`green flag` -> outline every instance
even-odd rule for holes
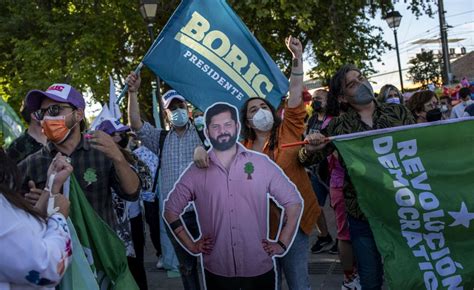
[[[71,236],[72,245],[73,251],[73,258],[71,263],[67,269],[63,277],[59,286],[59,290],[100,290],[98,283],[86,257],[85,253],[79,240],[73,224],[68,217],[67,222]]]
[[[421,124],[366,132],[335,137],[334,143],[342,157],[357,192],[359,205],[369,221],[378,249],[383,257],[386,280],[391,289],[473,289],[474,283],[474,118],[452,121]]]
[[[117,237],[115,233],[97,214],[87,200],[81,188],[74,175],[71,175],[71,179],[69,196],[70,204],[70,217],[74,225],[77,235],[82,246],[87,259],[101,289],[115,289],[120,290],[124,289],[128,290],[139,289],[134,279],[129,270],[124,246],[121,240]]]
[[[0,97],[0,128],[3,135],[5,145],[7,146],[15,139],[20,136],[23,131],[24,131],[24,127],[21,121],[13,109]]]

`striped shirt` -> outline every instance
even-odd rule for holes
[[[168,133],[162,148],[160,148],[159,140],[161,129],[155,128],[146,121],[145,124],[136,132],[138,137],[141,141],[143,146],[145,146],[158,156],[160,149],[163,150],[161,157],[161,164],[158,188],[162,197],[166,198],[181,174],[193,160],[194,152],[195,148],[202,145],[202,142],[194,126],[189,122],[183,135],[179,136],[177,132],[172,128]]]

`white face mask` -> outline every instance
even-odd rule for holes
[[[474,102],[471,100],[466,100],[468,101],[463,101],[464,106],[468,106]]]
[[[390,97],[392,98],[387,98],[386,101],[386,103],[389,103],[400,104],[400,99],[396,97]]]
[[[178,127],[182,127],[186,125],[188,121],[189,117],[188,115],[188,111],[185,109],[178,108],[171,112],[171,121],[172,125]]]
[[[253,124],[254,128],[260,131],[266,132],[272,129],[274,123],[274,119],[272,114],[271,111],[264,109],[260,108],[250,121],[251,120]]]
[[[194,119],[194,122],[196,129],[201,130],[204,128],[205,122],[204,118],[203,116],[199,116]]]
[[[440,109],[442,113],[444,113],[448,111],[448,106],[446,105],[442,105]]]

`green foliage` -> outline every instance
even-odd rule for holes
[[[135,68],[151,44],[145,23],[138,10],[138,1],[122,0],[18,0],[3,2],[0,15],[0,93],[17,112],[26,93],[32,89],[45,89],[54,82],[67,82],[84,92],[90,92],[95,100],[102,102],[107,99],[109,73],[121,86],[129,72]],[[379,29],[368,24],[369,16],[373,17],[376,11],[388,12],[393,4],[385,0],[364,1],[360,0],[301,0],[297,1],[281,0],[229,0],[230,4],[283,70],[288,74],[291,57],[284,44],[284,37],[291,34],[300,37],[307,53],[315,62],[314,73],[326,79],[342,64],[348,62],[354,63],[362,68],[371,69],[370,62],[378,57],[388,45],[382,39]],[[151,83],[155,76],[145,68],[142,72],[142,93],[139,100],[145,118],[152,120]],[[180,2],[176,0],[160,1],[155,28],[156,32],[163,27]],[[408,7],[417,15],[424,12],[431,14],[430,1],[418,0],[408,0]]]
[[[111,74],[113,78],[123,85],[124,78],[138,63],[150,45],[151,41],[145,24],[138,10],[138,2],[132,3],[127,0],[105,1],[76,1],[46,0],[30,1],[23,0],[19,1],[6,1],[2,6],[0,14],[0,50],[4,53],[0,54],[0,89],[7,97],[9,104],[17,110],[27,92],[32,89],[45,89],[54,82],[66,82],[84,92],[90,92],[95,100],[102,102],[108,99],[108,75]],[[143,74],[143,92],[151,92],[150,81],[155,77],[146,69]],[[142,96],[141,103],[145,111],[150,107],[151,103]]]
[[[423,51],[415,56],[417,57],[410,60],[409,63],[411,66],[409,69],[408,74],[411,80],[415,83],[421,83],[422,88],[426,88],[428,84],[433,82],[438,83],[441,78],[441,60],[434,56],[432,51]]]
[[[390,45],[382,39],[381,28],[369,24],[370,17],[375,17],[377,10],[384,14],[393,8],[391,1],[379,0],[364,1],[358,0],[303,0],[295,1],[281,0],[277,1],[229,0],[230,4],[285,73],[289,76],[291,55],[286,49],[283,39],[288,35],[299,36],[306,53],[315,64],[311,71],[311,75],[327,81],[336,71],[340,67],[346,63],[353,63],[366,72],[373,72],[372,61],[381,61],[379,57]],[[418,0],[406,0],[407,8],[418,16],[424,13],[433,14],[430,3],[434,1]]]

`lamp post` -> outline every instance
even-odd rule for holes
[[[399,51],[397,33],[397,29],[400,25],[401,20],[402,16],[398,11],[390,11],[384,18],[384,19],[387,23],[389,27],[393,29],[394,33],[396,48],[397,57],[399,74],[401,91],[404,92],[403,82],[402,71],[401,67]]]
[[[151,39],[152,45],[155,39],[153,31],[153,23],[155,22],[158,8],[158,4],[159,0],[140,0],[140,12],[143,18],[147,24],[147,28]],[[159,109],[159,113],[160,125],[164,130],[165,126],[163,115],[164,110],[163,108],[163,104],[160,91],[160,79],[158,75],[154,75],[156,76],[156,96],[158,103]]]

